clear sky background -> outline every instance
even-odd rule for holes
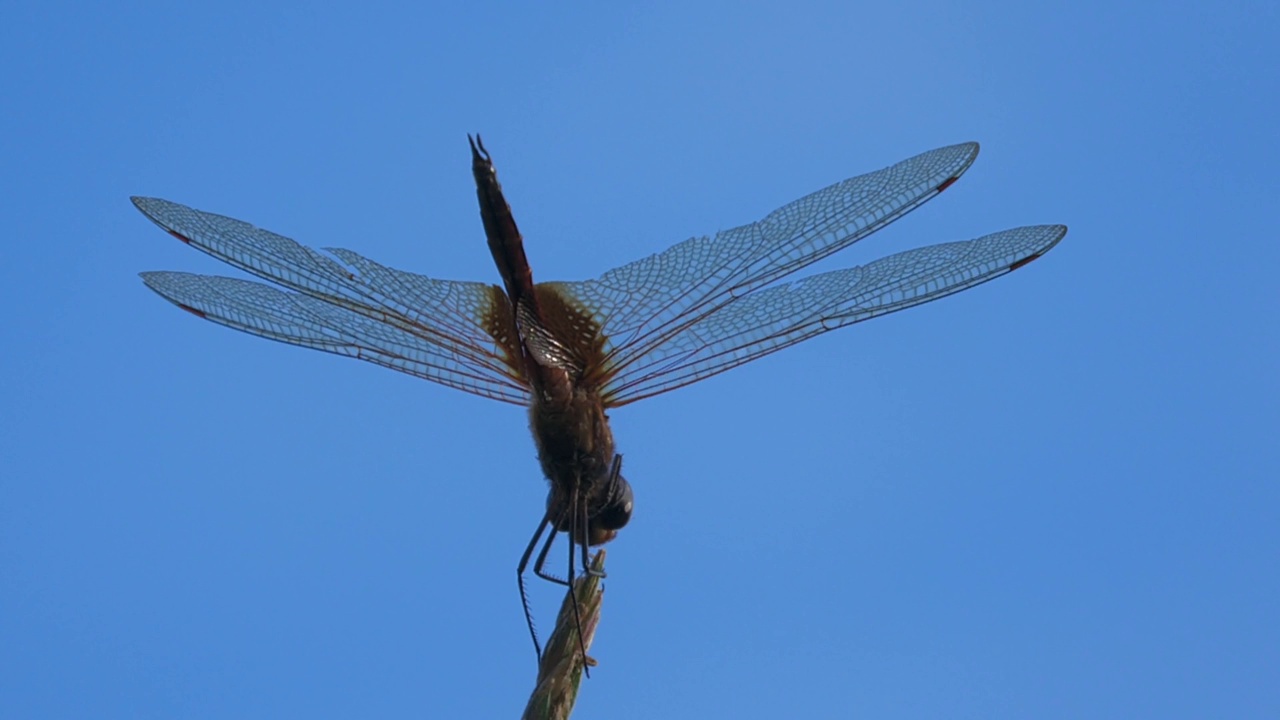
[[[193,319],[144,289],[138,270],[235,273],[165,235],[131,207],[129,194],[155,195],[247,220],[316,246],[346,246],[390,265],[444,278],[496,281],[475,204],[465,132],[484,133],[541,280],[586,278],[689,237],[748,222],[809,191],[941,145],[978,139],[984,148],[973,170],[938,200],[818,268],[841,268],[916,246],[1035,223],[1068,223],[1067,240],[1029,268],[957,297],[825,336],[705,382],[616,411],[612,419],[638,499],[634,521],[611,547],[604,617],[576,718],[1259,718],[1280,716],[1280,405],[1276,210],[1280,19],[1276,3],[654,3],[632,9],[471,4],[467,10],[378,3],[347,10],[322,5],[8,2],[0,12],[0,248],[4,351],[0,355],[0,718],[478,718],[519,716],[535,669],[515,589],[514,568],[546,496],[522,411],[369,365],[265,341]],[[560,593],[541,585],[533,596],[542,628],[549,627]]]

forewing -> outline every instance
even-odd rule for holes
[[[522,375],[510,307],[499,287],[477,283],[440,280],[389,268],[343,248],[327,249],[331,257],[294,241],[234,219],[151,198],[133,198],[137,208],[176,237],[213,256],[296,292],[284,292],[256,282],[181,273],[143,273],[147,285],[173,302],[215,322],[288,343],[361,358],[479,395],[524,404],[529,388]]]
[[[615,407],[677,388],[729,369],[827,331],[928,302],[978,285],[1021,267],[1051,249],[1067,232],[1063,225],[1044,225],[1010,229],[972,240],[935,245],[899,253],[859,267],[825,273],[757,291],[728,305],[673,334],[642,358],[613,376],[604,389],[606,405]]]
[[[721,232],[713,237],[692,238],[657,254],[610,271],[598,279],[583,282],[549,283],[596,318],[610,343],[601,376],[623,373],[635,377],[635,364],[652,362],[658,349],[732,301],[838,251],[890,223],[944,190],[971,165],[979,149],[975,142],[935,149],[878,171],[840,182],[779,208],[760,221]]]

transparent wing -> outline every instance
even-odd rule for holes
[[[1065,236],[1067,228],[1058,224],[1011,229],[972,240],[936,245],[899,253],[862,266],[825,273],[756,291],[686,326],[612,377],[605,387],[606,405],[616,407],[698,381],[825,332],[934,300],[975,286],[1017,269],[1048,251]]]
[[[143,273],[145,284],[169,300],[215,322],[283,342],[360,358],[476,394],[523,405],[528,399],[528,385],[522,375],[509,305],[499,287],[478,283],[439,280],[382,266],[347,249],[327,249],[331,257],[289,239],[237,220],[154,198],[133,198],[133,202],[148,217],[176,237],[217,258],[296,292],[285,292],[256,282],[180,273]]]
[[[492,374],[487,368],[477,368],[463,356],[450,353],[452,346],[423,341],[422,336],[397,326],[310,296],[281,290],[256,281],[174,272],[148,272],[141,275],[147,286],[173,303],[208,320],[256,335],[290,344],[357,358],[483,396],[518,404],[527,404],[528,391]]]
[[[782,207],[760,221],[705,237],[689,239],[657,254],[610,271],[598,279],[582,282],[547,283],[598,319],[610,343],[605,361],[609,372],[636,377],[634,366],[663,360],[661,351],[672,339],[734,300],[846,247],[909,212],[947,188],[973,163],[979,148],[974,142],[929,151],[884,169],[840,182]]]

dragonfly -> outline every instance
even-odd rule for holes
[[[132,197],[139,211],[177,239],[264,281],[177,272],[143,272],[145,285],[177,306],[207,320],[265,338],[363,360],[473,394],[525,407],[549,490],[544,513],[517,566],[518,586],[536,653],[542,655],[524,583],[531,558],[536,576],[573,587],[576,547],[586,573],[588,549],[612,541],[631,518],[635,500],[609,425],[607,411],[694,383],[826,332],[952,295],[1023,267],[1052,249],[1067,233],[1064,225],[1023,226],[972,239],[911,249],[862,265],[793,279],[789,276],[861,240],[945,191],[974,163],[980,147],[974,141],[930,150],[882,169],[833,184],[779,208],[757,222],[680,242],[664,251],[608,271],[594,280],[535,283],[513,215],[483,141],[468,136],[482,223],[502,284],[437,279],[389,267],[344,248],[317,250],[248,223],[157,198]],[[569,559],[566,579],[545,569],[549,550],[560,533],[568,537]]]

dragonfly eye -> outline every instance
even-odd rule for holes
[[[618,490],[610,501],[593,520],[593,526],[606,530],[615,531],[622,528],[629,522],[633,509],[633,494],[630,484],[619,475],[618,480]]]

